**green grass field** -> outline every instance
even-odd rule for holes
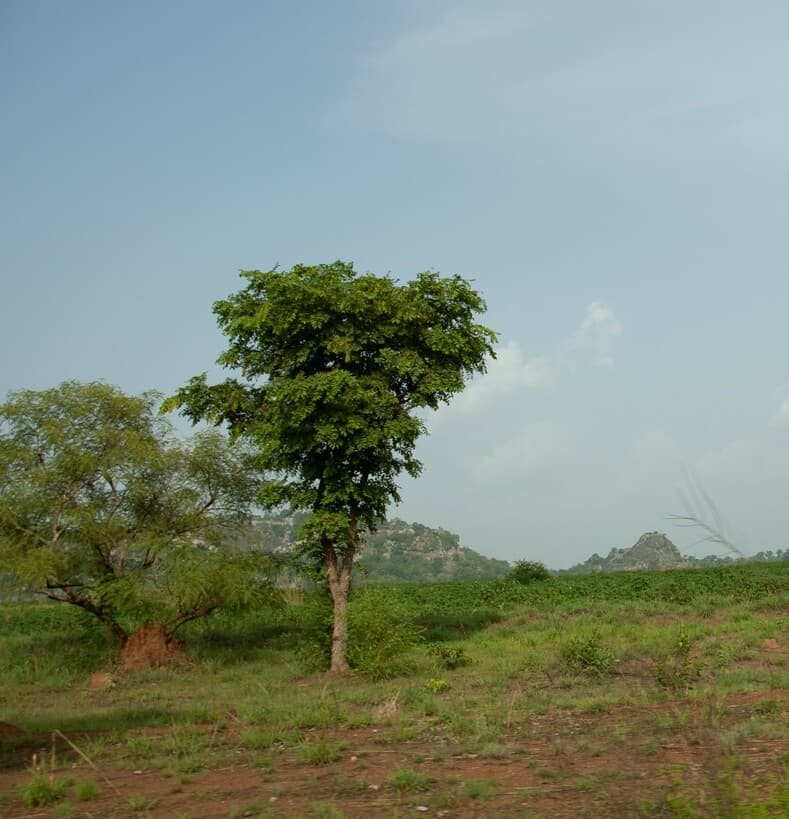
[[[0,817],[153,817],[588,816],[764,817],[789,815],[787,720],[789,685],[786,662],[789,564],[753,564],[716,569],[558,577],[525,585],[502,581],[364,587],[355,594],[351,623],[358,671],[344,679],[320,672],[326,641],[325,601],[297,593],[283,610],[213,617],[184,633],[189,663],[182,668],[120,673],[102,627],[82,612],[57,605],[19,604],[0,606]]]

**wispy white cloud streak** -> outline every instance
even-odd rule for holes
[[[517,342],[511,341],[496,348],[496,357],[487,361],[487,373],[475,379],[450,405],[451,413],[468,414],[488,409],[502,399],[527,389],[549,388],[560,380],[564,372],[584,365],[588,366],[610,368],[614,366],[613,350],[615,342],[622,335],[622,326],[612,307],[602,301],[595,301],[587,306],[584,317],[575,332],[552,352],[530,357],[526,356]]]
[[[667,27],[661,11],[635,12],[629,3],[609,9],[607,22],[581,3],[521,4],[494,0],[484,6],[436,3],[412,21],[410,28],[367,57],[350,105],[364,122],[410,139],[453,141],[484,138],[510,143],[517,149],[545,134],[563,133],[568,141],[579,140],[588,152],[593,144],[653,152],[693,154],[714,149],[789,155],[789,120],[784,79],[787,63],[783,34],[789,15],[776,3],[761,19],[735,7],[720,9],[713,26],[702,11],[682,14],[684,28]],[[676,3],[676,14],[685,10]]]
[[[601,301],[596,301],[587,306],[585,316],[574,336],[570,345],[570,350],[583,355],[588,355],[593,365],[599,367],[612,367],[614,363],[613,354],[613,346],[615,342],[622,334],[622,325],[609,305]]]
[[[782,402],[770,422],[774,425],[789,424],[789,398],[785,398]]]

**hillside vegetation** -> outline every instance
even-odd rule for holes
[[[417,523],[408,523],[397,518],[391,518],[381,525],[376,532],[364,539],[360,547],[355,577],[356,581],[419,582],[502,578],[512,570],[508,562],[484,556],[470,548],[461,546],[458,535],[441,528],[433,528]],[[307,515],[281,515],[254,518],[248,536],[249,545],[258,545],[281,554],[293,553],[298,541],[298,530]]]

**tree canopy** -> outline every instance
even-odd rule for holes
[[[416,477],[422,468],[414,453],[418,437],[427,430],[418,410],[435,409],[461,391],[470,375],[484,371],[486,356],[493,354],[494,333],[474,320],[486,308],[482,298],[462,277],[425,272],[403,285],[389,276],[359,275],[348,262],[296,267],[289,270],[243,271],[246,287],[213,305],[214,314],[230,345],[217,361],[240,376],[209,386],[205,373],[194,378],[164,405],[193,419],[227,425],[233,437],[251,440],[258,451],[258,466],[269,473],[259,496],[266,508],[288,507],[312,511],[302,533],[308,547],[323,565],[334,602],[334,632],[331,666],[336,672],[347,669],[346,609],[354,554],[363,528],[371,531],[384,519],[388,505],[399,500],[398,476],[403,472]]]
[[[50,390],[13,392],[0,407],[0,560],[19,580],[52,599],[80,606],[103,620],[122,642],[136,623],[151,617],[166,625],[170,633],[182,624],[222,606],[240,606],[272,598],[264,561],[254,554],[228,554],[228,534],[247,519],[258,490],[259,474],[241,446],[230,446],[225,435],[212,429],[184,441],[173,436],[169,423],[156,412],[160,397],[151,392],[134,398],[107,384],[66,382]]]

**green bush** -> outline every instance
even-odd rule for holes
[[[27,783],[20,788],[20,793],[22,800],[28,808],[34,808],[45,807],[52,804],[61,798],[65,789],[71,785],[73,781],[69,778],[56,779],[42,773],[36,775]]]
[[[332,602],[327,590],[319,590],[308,596],[303,604],[292,606],[292,615],[297,628],[283,640],[285,645],[290,644],[295,650],[298,659],[307,672],[325,671],[329,668],[332,634]]]
[[[398,611],[396,606],[377,593],[375,587],[368,587],[353,597],[348,608],[349,647],[348,655],[351,665],[372,679],[386,679],[409,672],[412,666],[403,655],[423,639],[423,630]]]
[[[703,664],[692,657],[693,640],[685,628],[680,625],[675,635],[672,650],[668,657],[656,663],[655,675],[657,683],[662,687],[675,693],[679,693],[688,690],[702,676]]]
[[[563,644],[560,651],[561,660],[565,668],[572,672],[590,674],[596,676],[603,676],[610,673],[616,661],[613,651],[603,643],[599,635],[596,632],[586,637],[581,636],[572,638]]]
[[[546,580],[551,577],[549,570],[541,562],[522,560],[516,562],[514,567],[508,578],[518,583],[527,584],[536,581]]]
[[[464,648],[459,646],[451,646],[436,644],[430,645],[430,653],[438,657],[439,662],[445,669],[450,670],[469,665],[472,661],[465,652]]]

